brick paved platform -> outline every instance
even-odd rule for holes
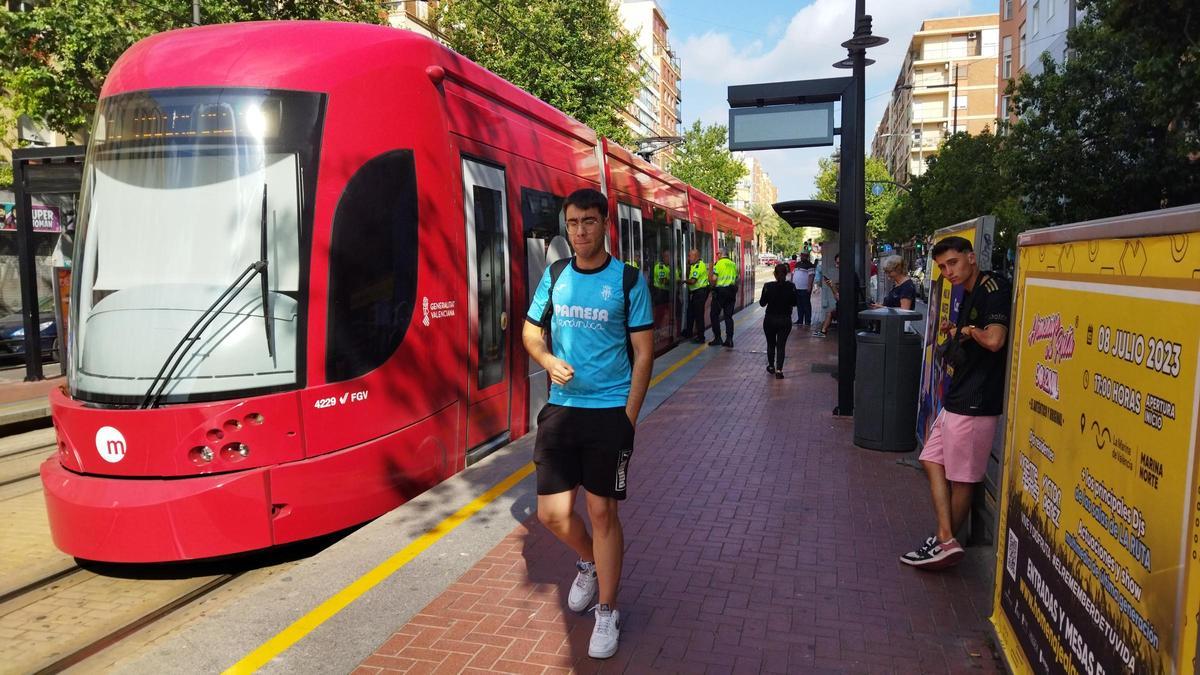
[[[863,450],[851,445],[852,421],[831,417],[837,385],[827,372],[814,372],[811,365],[835,362],[836,343],[792,332],[784,381],[765,374],[765,342],[756,320],[737,336],[737,351],[721,354],[639,426],[631,468],[630,499],[621,506],[627,550],[619,602],[624,619],[619,652],[606,662],[586,656],[593,619],[566,611],[565,596],[574,574],[573,555],[532,517],[392,636],[354,672],[363,674],[385,672],[653,672],[890,673],[1002,672],[986,626],[994,552],[988,547],[971,548],[963,565],[943,573],[920,572],[903,566],[896,558],[932,531],[932,515],[923,474],[896,462],[900,455]]]

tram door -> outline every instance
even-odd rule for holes
[[[510,414],[510,383],[508,307],[508,255],[505,175],[503,169],[464,159],[463,166],[469,296],[468,300],[469,338],[468,342],[467,437],[468,461],[507,439]]]
[[[751,294],[746,291],[746,280],[747,276],[745,266],[743,263],[744,257],[742,238],[740,235],[735,235],[735,244],[732,253],[732,259],[735,263],[738,271],[738,275],[740,290],[738,301],[736,303],[735,311],[743,308],[752,298]]]
[[[623,203],[618,203],[618,225],[620,240],[620,257],[625,262],[641,269],[642,263],[641,257],[642,249],[642,215],[640,209]]]
[[[527,296],[524,301],[527,308],[531,303],[534,293],[544,274],[555,261],[571,257],[571,250],[566,235],[565,221],[561,205],[564,200],[552,194],[522,188],[522,213],[525,230]],[[537,428],[537,416],[548,401],[550,382],[548,374],[544,368],[531,357],[526,357],[529,390],[528,429],[533,430]]]
[[[676,283],[674,285],[673,297],[676,335],[681,334],[685,326],[686,309],[688,300],[686,284],[680,282],[687,279],[689,271],[689,265],[687,260],[688,250],[693,246],[694,226],[687,222],[674,218],[672,227],[674,243],[675,258],[673,263],[677,271]]]

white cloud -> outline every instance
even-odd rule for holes
[[[686,37],[677,42],[683,70],[683,123],[686,128],[697,117],[707,124],[727,122],[726,88],[731,85],[848,76],[850,71],[834,69],[830,64],[846,56],[846,50],[839,45],[852,34],[854,3],[844,0],[813,0],[790,17],[782,34],[766,13],[761,33],[773,36],[772,44],[759,40],[739,45],[732,34],[716,30]],[[970,13],[969,0],[913,0],[882,2],[868,2],[867,12],[873,16],[873,34],[888,37],[889,43],[868,52],[878,62],[866,70],[866,127],[867,147],[883,112],[912,35],[924,19]],[[832,152],[830,148],[755,152],[779,189],[781,200],[808,198],[812,191],[818,158]]]

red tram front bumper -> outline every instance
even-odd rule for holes
[[[64,469],[54,455],[41,465],[41,474],[53,541],[60,550],[78,558],[115,562],[150,562],[206,558],[268,547],[273,544],[267,468],[235,473],[182,479],[131,479],[80,475]]]
[[[62,467],[57,454],[41,464],[41,474],[53,540],[60,550],[70,555],[89,560],[138,563],[202,559],[261,549],[330,533],[370,520],[404,503],[454,473],[460,461],[452,453],[458,408],[449,407],[403,430],[348,448],[299,461],[223,474],[165,478],[84,475]]]

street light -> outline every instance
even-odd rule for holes
[[[637,139],[638,149],[634,152],[648,162],[650,161],[653,155],[675,145],[682,143],[684,139],[679,136],[651,136]]]
[[[888,43],[887,38],[872,34],[872,17],[865,13],[865,0],[855,0],[855,23],[852,37],[840,45],[847,49],[847,58],[833,64],[835,68],[853,69],[853,96],[842,100],[842,106],[852,105],[855,123],[853,134],[843,134],[841,148],[849,160],[839,165],[839,184],[846,186],[847,195],[839,198],[840,209],[839,250],[843,263],[838,274],[840,286],[845,292],[841,293],[837,303],[841,319],[838,330],[839,367],[838,404],[834,414],[843,415],[853,414],[854,379],[856,368],[855,318],[857,314],[857,294],[853,292],[863,266],[859,238],[865,238],[865,174],[863,158],[865,154],[864,121],[865,93],[865,67],[875,62],[866,57],[866,50]]]

